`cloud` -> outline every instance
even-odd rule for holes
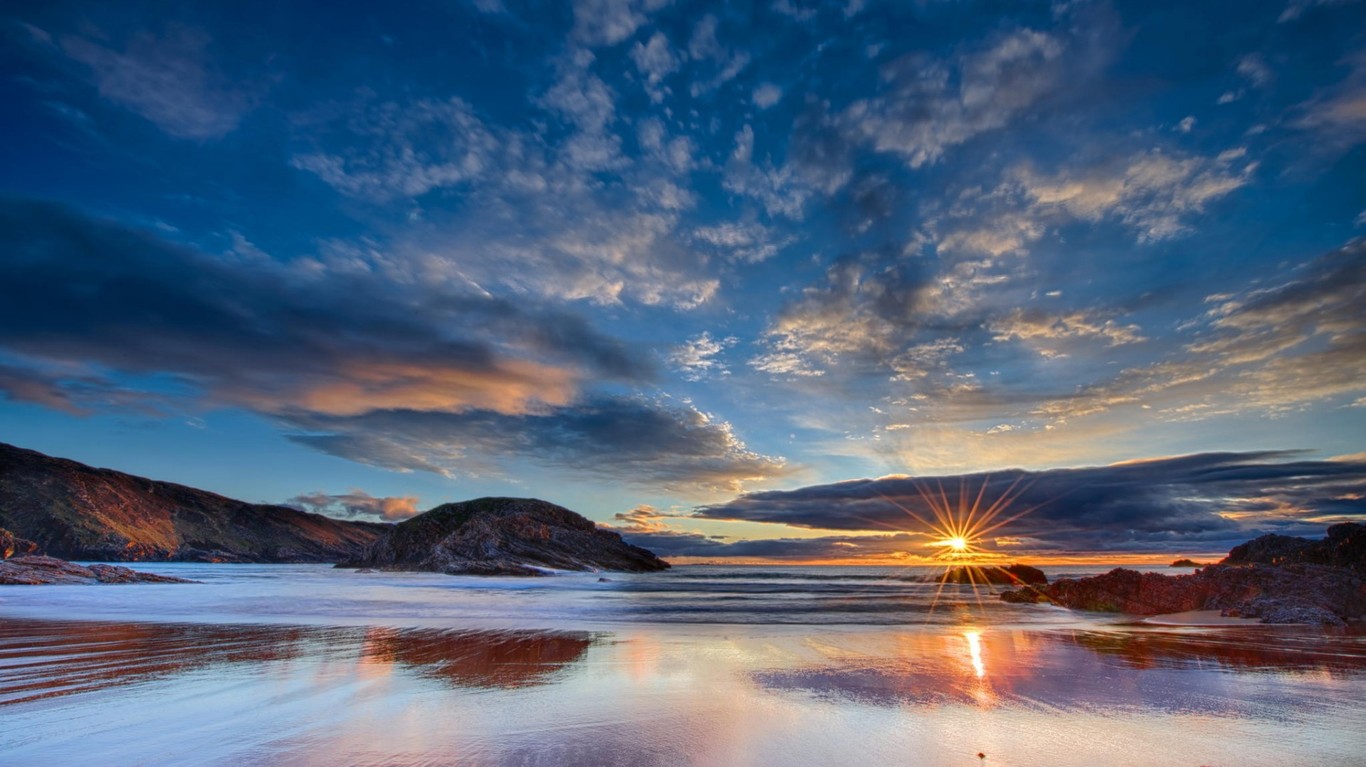
[[[636,43],[631,50],[631,57],[641,74],[646,75],[646,88],[655,104],[661,102],[665,95],[663,90],[659,87],[664,78],[678,69],[680,62],[673,52],[667,37],[663,33],[657,32],[645,43]]]
[[[648,20],[648,15],[668,5],[670,0],[575,0],[573,5],[574,23],[573,35],[575,39],[590,47],[615,45],[631,37]]]
[[[772,83],[765,82],[754,89],[752,96],[753,103],[761,109],[767,109],[777,104],[782,97],[783,93],[782,88]]]
[[[1343,62],[1349,66],[1349,74],[1335,85],[1322,90],[1312,98],[1298,105],[1292,110],[1298,115],[1293,124],[1299,128],[1316,132],[1333,149],[1345,150],[1366,139],[1366,54],[1357,53]]]
[[[641,504],[624,513],[616,513],[613,518],[618,522],[624,522],[624,525],[615,525],[611,526],[625,533],[655,533],[667,531],[667,523],[662,520],[675,515],[662,514],[654,507],[647,504]]]
[[[1160,241],[1190,232],[1189,219],[1203,213],[1210,203],[1249,183],[1258,163],[1246,160],[1242,151],[1234,150],[1209,159],[1178,153],[1152,150],[1128,158],[1117,165],[1103,165],[1079,171],[1063,171],[1051,176],[1039,174],[1028,168],[1017,169],[1015,180],[1031,211],[1036,214],[1054,213],[1085,221],[1093,222],[1112,217],[1137,230],[1140,242]]]
[[[807,202],[818,190],[809,178],[791,165],[776,165],[769,159],[755,157],[755,134],[752,126],[746,123],[734,136],[735,145],[725,166],[723,187],[729,192],[751,198],[759,202],[771,217],[782,216],[792,220],[802,220]]]
[[[486,295],[438,294],[375,280],[372,275],[280,266],[268,261],[217,259],[144,233],[86,217],[67,208],[40,202],[8,201],[0,205],[0,239],[8,251],[7,278],[0,286],[0,348],[35,361],[67,368],[52,377],[57,397],[78,377],[108,378],[111,373],[170,376],[181,388],[200,391],[213,403],[241,405],[263,413],[306,412],[347,415],[388,408],[449,412],[481,409],[510,414],[569,403],[586,380],[644,381],[651,367],[621,344],[598,334],[579,317],[560,313],[537,313]],[[36,397],[31,383],[9,389],[31,400]],[[338,296],[365,296],[364,300],[339,300]]]
[[[727,348],[738,343],[738,339],[734,337],[713,338],[709,332],[704,332],[675,348],[669,356],[669,362],[682,373],[687,380],[698,381],[715,375],[724,376],[729,375],[730,371],[717,357]]]
[[[956,476],[862,479],[790,490],[750,493],[726,503],[698,508],[694,514],[702,518],[781,524],[818,529],[929,532],[905,508],[927,521],[935,518],[923,494],[942,495],[950,508],[957,508],[961,498],[970,505],[980,492],[988,504],[1002,497],[1016,497],[997,521],[1030,510],[990,535],[1039,539],[1041,549],[1089,551],[1158,551],[1190,549],[1193,545],[1221,550],[1261,533],[1320,534],[1328,519],[1366,517],[1351,501],[1366,490],[1366,462],[1360,460],[1306,461],[1293,451],[1263,452],[1200,454],[1091,467],[1027,472],[1018,470]]]
[[[930,553],[925,547],[926,538],[919,534],[901,533],[882,535],[830,536],[811,538],[786,538],[735,540],[725,540],[694,533],[675,531],[623,531],[623,537],[631,544],[644,547],[663,557],[698,557],[710,559],[746,559],[795,562],[824,561],[842,561],[868,559],[880,562],[903,559],[910,563],[919,563],[917,557]]]
[[[208,54],[211,39],[204,32],[184,25],[170,24],[160,36],[145,32],[133,36],[122,51],[85,37],[70,36],[60,39],[61,49],[71,58],[89,67],[91,77],[102,96],[143,116],[174,137],[198,140],[219,138],[235,130],[257,99],[251,89],[231,80],[215,68]]]
[[[93,398],[76,396],[89,378],[110,389],[115,375],[167,376],[183,399],[246,407],[288,425],[296,442],[361,462],[402,470],[426,470],[452,474],[487,471],[503,460],[523,457],[545,465],[688,493],[737,490],[745,482],[784,474],[784,461],[748,450],[727,423],[695,409],[643,398],[583,397],[582,387],[598,382],[644,383],[653,369],[618,342],[600,335],[575,315],[526,309],[488,295],[430,294],[341,271],[293,269],[267,261],[218,259],[51,204],[13,201],[0,205],[0,239],[8,251],[8,277],[0,287],[0,351],[30,364],[2,371],[0,382],[10,396],[72,411]]]
[[[1309,10],[1318,7],[1330,7],[1354,4],[1358,0],[1291,0],[1278,18],[1278,23],[1285,23],[1299,19]]]
[[[797,375],[818,375],[838,359],[851,357],[884,360],[899,350],[925,320],[923,312],[927,287],[926,276],[915,262],[897,261],[888,264],[874,254],[842,258],[827,270],[824,283],[806,289],[800,299],[784,309],[764,333],[771,352],[753,360],[752,365],[767,372]]]
[[[1005,316],[991,322],[990,326],[996,340],[1015,340],[1024,342],[1038,349],[1045,356],[1056,356],[1063,353],[1067,346],[1079,340],[1097,340],[1108,346],[1115,346],[1134,343],[1144,340],[1137,325],[1116,323],[1113,319],[1097,317],[1083,311],[1075,311],[1060,315],[1034,308],[1030,309],[1017,309]]]
[[[1247,79],[1252,86],[1263,87],[1270,83],[1274,77],[1273,72],[1260,54],[1252,53],[1240,58],[1236,67],[1236,71]]]
[[[692,59],[699,62],[710,62],[715,68],[713,76],[706,79],[695,79],[689,90],[694,99],[706,95],[738,76],[749,64],[751,60],[750,56],[745,50],[736,50],[722,44],[718,37],[719,20],[714,14],[707,14],[701,18],[695,26],[689,43],[688,52]]]
[[[726,254],[731,260],[742,263],[759,263],[776,255],[791,242],[790,238],[777,238],[772,230],[756,222],[726,222],[710,226],[698,227],[692,231],[692,240],[710,246]]]
[[[407,103],[385,102],[371,105],[334,126],[311,126],[314,141],[343,140],[347,147],[339,152],[314,151],[297,154],[289,161],[294,168],[312,173],[345,195],[383,201],[399,197],[418,197],[436,189],[457,187],[484,180],[499,168],[504,151],[503,140],[479,119],[468,104],[457,97],[445,100],[422,99]]]
[[[908,54],[884,66],[881,77],[888,91],[880,96],[857,101],[840,116],[849,133],[866,139],[877,151],[899,154],[912,169],[937,161],[945,151],[989,130],[1000,129],[1061,87],[1065,76],[1085,75],[1066,58],[1066,42],[1056,35],[1029,29],[1019,29],[1002,35],[983,47],[944,62],[921,54]]]
[[[754,453],[736,436],[731,425],[689,406],[678,406],[640,397],[599,397],[547,412],[516,415],[479,411],[456,414],[399,410],[377,411],[353,417],[302,415],[287,419],[297,428],[292,440],[350,460],[402,471],[431,471],[453,476],[497,471],[498,460],[517,457],[548,467],[689,495],[735,490],[747,482],[782,476],[787,470],[783,459]]]
[[[358,519],[377,518],[384,521],[397,522],[419,514],[417,506],[418,498],[410,496],[398,497],[376,497],[357,489],[343,494],[328,494],[321,491],[292,497],[285,503],[306,511],[344,519]]]

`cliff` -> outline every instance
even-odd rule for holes
[[[99,468],[0,443],[0,527],[12,531],[14,537],[30,540],[49,556],[78,560],[125,561],[171,560],[253,562],[332,562],[359,555],[388,525],[343,521],[282,506],[250,504],[197,489]]]
[[[451,574],[497,575],[543,575],[542,568],[581,571],[606,570],[640,572],[664,570],[670,566],[645,549],[626,544],[618,534],[600,528],[577,513],[542,500],[518,498],[485,498],[442,505],[394,526],[376,541],[366,554],[338,566],[441,572]]]

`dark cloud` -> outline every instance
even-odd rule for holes
[[[1360,498],[1366,493],[1366,460],[1302,461],[1293,450],[1244,453],[1210,453],[1084,468],[931,477],[864,479],[797,489],[746,494],[727,503],[698,508],[698,517],[771,523],[830,530],[926,530],[904,507],[927,521],[935,517],[922,492],[937,497],[941,490],[949,508],[957,509],[961,499],[971,506],[980,492],[988,504],[1003,496],[1016,498],[997,520],[1030,510],[987,538],[1039,538],[1045,548],[1095,551],[1182,549],[1197,545],[1219,550],[1266,531],[1315,535],[1332,519],[1366,517]]]
[[[0,366],[0,388],[13,398],[74,412],[98,405],[128,405],[113,380],[120,375],[154,375],[172,378],[193,399],[242,406],[277,418],[297,430],[296,442],[354,460],[395,469],[465,473],[490,469],[500,460],[519,457],[626,481],[694,491],[700,488],[739,492],[741,480],[779,475],[783,461],[748,451],[726,424],[697,410],[640,398],[601,397],[584,402],[580,386],[610,380],[640,383],[653,373],[650,366],[621,343],[597,333],[577,315],[524,309],[510,301],[484,296],[399,292],[396,286],[340,271],[293,269],[262,260],[216,258],[50,204],[10,201],[0,204],[0,240],[6,249],[7,274],[0,286],[0,351],[33,364]]]
[[[302,510],[340,518],[361,519],[376,518],[386,521],[400,521],[419,514],[416,497],[376,497],[358,489],[342,494],[328,494],[320,491],[290,498],[286,503]]]
[[[790,538],[739,540],[722,540],[700,534],[675,531],[647,532],[623,531],[623,537],[631,544],[644,547],[663,557],[743,558],[782,560],[798,562],[868,558],[886,559],[909,556],[913,552],[924,552],[925,537],[918,534],[904,533],[864,536],[832,536],[813,538]]]
[[[25,381],[10,373],[7,390],[24,399],[59,402],[71,378],[97,376],[100,370],[172,376],[205,392],[214,402],[242,405],[268,414],[294,411],[351,415],[384,408],[452,412],[478,408],[509,413],[572,402],[583,383],[606,378],[637,383],[651,376],[651,365],[620,342],[597,333],[580,316],[525,309],[507,300],[480,295],[443,295],[339,270],[282,266],[267,260],[217,258],[51,204],[13,200],[0,202],[0,241],[5,249],[6,275],[0,286],[0,349],[42,364],[53,389],[46,395],[35,389],[36,364]]]
[[[348,459],[399,470],[420,470],[454,474],[492,470],[499,459],[519,456],[547,466],[685,493],[737,489],[743,481],[779,476],[785,472],[783,460],[749,451],[728,425],[690,406],[678,406],[640,397],[599,397],[562,409],[530,414],[502,414],[489,411],[438,413],[388,409],[355,416],[297,415],[286,419],[304,432],[290,437],[296,441]]]

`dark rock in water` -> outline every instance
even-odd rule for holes
[[[1241,566],[1213,565],[1191,574],[1171,576],[1119,568],[1092,578],[1059,580],[1043,588],[1018,590],[1001,596],[1007,602],[1047,601],[1073,609],[1146,615],[1217,609],[1231,617],[1259,618],[1265,623],[1311,623],[1323,625],[1342,625],[1345,621],[1366,619],[1366,577],[1347,568],[1305,564],[1281,566],[1257,565]]]
[[[92,584],[159,583],[193,583],[184,579],[138,572],[127,568],[104,564],[95,564],[84,566],[56,558],[44,556],[16,556],[0,563],[0,585]]]
[[[1169,566],[1175,568],[1196,568],[1206,566],[1206,564],[1197,562],[1186,558],[1173,561]]]
[[[0,528],[0,560],[6,560],[14,556],[20,556],[38,554],[41,550],[35,542],[15,536],[7,530]]]
[[[1329,527],[1325,539],[1318,540],[1271,534],[1262,536],[1233,548],[1221,564],[1261,564],[1276,565],[1296,563],[1316,564],[1350,568],[1366,573],[1366,523],[1341,523]]]
[[[192,488],[93,467],[0,443],[0,527],[35,543],[40,551],[65,559],[115,561],[326,562],[359,556],[389,525],[344,521],[283,506],[250,504]]]
[[[946,572],[943,578],[943,582],[958,584],[1022,585],[1048,584],[1048,580],[1045,574],[1037,568],[1021,564],[1012,564],[1004,567],[993,565],[953,567]]]
[[[536,499],[508,498],[485,498],[442,505],[394,526],[374,544],[364,556],[338,566],[443,572],[451,574],[536,576],[546,574],[544,569],[587,571],[602,570],[644,572],[668,569],[669,565],[645,549],[626,544],[617,533],[600,529],[591,521],[563,507]]]

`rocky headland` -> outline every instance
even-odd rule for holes
[[[1191,573],[1173,576],[1118,568],[1100,576],[1078,579],[1062,579],[1048,585],[1007,591],[1000,597],[1007,602],[1049,602],[1074,609],[1152,615],[1200,610],[1219,610],[1223,616],[1261,619],[1262,623],[1287,624],[1344,625],[1348,622],[1366,620],[1366,524],[1346,523],[1330,526],[1324,539],[1316,540],[1276,535],[1263,536],[1234,548],[1224,560]]]
[[[197,489],[87,465],[0,443],[0,526],[31,542],[51,556],[77,560],[120,561],[296,562],[332,562],[360,555],[389,525],[339,520],[283,506],[246,503]]]
[[[339,567],[424,571],[469,575],[545,575],[547,570],[648,572],[667,569],[669,565],[649,551],[625,543],[617,533],[598,528],[591,520],[560,506],[538,499],[516,498],[483,498],[439,506],[401,523],[384,533],[364,555],[344,562]]]

